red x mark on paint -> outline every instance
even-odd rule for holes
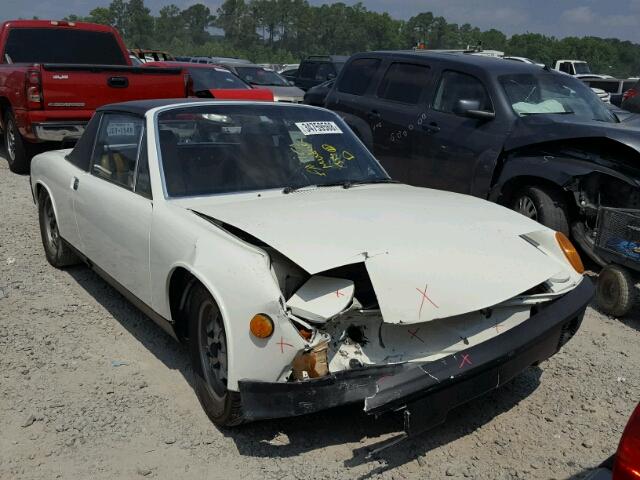
[[[465,364],[472,365],[472,363],[469,357],[469,354],[463,354],[462,357],[462,361],[459,367],[459,369],[462,369]]]
[[[419,327],[418,327],[413,331],[409,329],[408,328],[408,332],[410,336],[417,339],[423,343],[424,343],[424,340],[420,338],[417,334],[418,330],[419,332]]]
[[[291,347],[293,347],[294,346],[286,342],[285,343],[282,336],[280,342],[277,342],[277,345],[280,345],[281,351],[281,353],[284,353],[284,347],[285,345]]]
[[[424,291],[416,287],[416,289],[421,295],[421,302],[419,310],[419,319],[421,315],[425,300],[429,301],[434,307],[439,308],[437,304],[436,304],[427,296],[427,292],[428,284],[425,284],[425,286]]]
[[[336,291],[336,296],[338,297],[345,296],[339,289],[337,290]]]

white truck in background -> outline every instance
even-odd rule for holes
[[[579,60],[563,59],[555,62],[554,70],[574,76],[581,79],[584,78],[590,78],[609,79],[614,77],[609,75],[593,74],[589,65],[586,61]]]

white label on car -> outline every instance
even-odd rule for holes
[[[115,122],[108,125],[107,130],[107,136],[135,136],[135,124],[132,122],[115,123]]]
[[[318,122],[297,122],[296,125],[304,135],[308,136],[311,135],[336,134],[341,134],[343,133],[339,127],[334,122],[330,121],[322,121]]]

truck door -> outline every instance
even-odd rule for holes
[[[470,74],[452,70],[444,70],[440,76],[430,109],[421,130],[421,148],[425,157],[425,176],[422,185],[461,193],[473,193],[473,179],[480,173],[476,168],[483,168],[497,157],[501,149],[504,136],[504,129],[500,127],[499,119],[479,118],[472,118],[465,113],[464,106],[474,105],[473,109],[489,113],[494,113],[494,107],[486,87],[480,79]]]
[[[369,103],[367,115],[373,136],[374,153],[392,178],[407,183],[418,185],[424,184],[426,174],[424,158],[420,146],[421,131],[426,117],[425,105],[431,79],[430,67],[424,64],[401,61],[393,61],[388,66],[380,82],[375,95]]]

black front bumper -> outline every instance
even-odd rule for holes
[[[542,309],[528,320],[504,333],[468,349],[432,362],[370,367],[336,373],[323,378],[297,382],[277,383],[243,380],[239,382],[243,411],[247,419],[253,420],[301,415],[345,404],[364,400],[366,413],[377,414],[404,409],[406,434],[415,434],[441,423],[451,409],[500,386],[531,365],[541,362],[554,354],[575,334],[581,323],[586,307],[592,298],[594,290],[591,281],[586,277],[575,289]]]

